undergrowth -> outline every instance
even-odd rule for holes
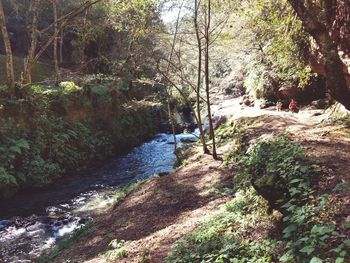
[[[135,105],[130,109],[126,108],[118,102],[110,100],[105,101],[107,87],[101,91],[102,95],[90,93],[71,82],[63,82],[56,88],[35,85],[28,87],[28,93],[23,100],[0,99],[0,198],[9,197],[17,191],[23,188],[36,187],[41,187],[49,184],[58,178],[72,173],[87,166],[121,153],[151,137],[156,130],[154,112],[151,106],[145,105]],[[92,106],[98,102],[98,107]],[[99,96],[103,98],[99,102]]]
[[[263,225],[263,222],[269,221],[270,217],[266,212],[267,203],[260,197],[256,193],[254,189],[251,188],[237,193],[237,197],[226,205],[225,210],[219,213],[208,222],[199,226],[197,231],[188,234],[181,240],[175,244],[166,260],[169,263],[222,262],[231,262],[240,263],[257,262],[262,263],[273,262],[281,244],[275,240],[262,237],[258,240],[251,240],[249,237],[250,230]]]
[[[291,141],[285,136],[280,137],[266,137],[259,140],[251,145],[240,162],[243,169],[239,179],[243,185],[248,183],[252,184],[259,194],[263,196],[269,203],[270,207],[278,210],[283,213],[283,220],[284,228],[282,232],[284,240],[287,241],[286,246],[287,252],[278,259],[282,262],[298,262],[303,263],[314,262],[346,262],[350,259],[347,251],[350,247],[350,239],[346,239],[340,234],[343,230],[331,220],[336,212],[328,205],[328,196],[325,194],[317,195],[314,189],[317,181],[317,177],[313,171],[311,163],[307,158],[301,146],[296,143]],[[333,214],[329,212],[333,210]]]
[[[334,221],[338,210],[330,204],[328,195],[315,190],[320,173],[314,169],[314,164],[307,156],[299,144],[290,140],[287,136],[267,136],[248,142],[244,132],[248,126],[230,122],[222,126],[218,133],[219,140],[222,144],[231,143],[232,147],[231,154],[226,156],[226,166],[235,163],[235,170],[240,169],[234,178],[234,183],[238,196],[226,205],[226,210],[202,225],[194,232],[188,234],[173,247],[167,259],[167,263],[198,262],[235,262],[239,263],[252,262],[329,263],[341,263],[350,262],[350,240],[347,235],[350,225],[344,221],[340,225]],[[264,223],[273,228],[266,232],[262,231]],[[269,216],[273,210],[279,212],[279,216]],[[255,234],[259,236],[258,240],[252,239]],[[278,225],[272,225],[275,220],[279,220]]]

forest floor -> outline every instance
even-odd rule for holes
[[[222,192],[225,187],[232,188],[234,172],[224,165],[223,161],[215,161],[208,155],[201,154],[200,147],[195,147],[191,156],[184,165],[172,174],[152,178],[141,185],[116,207],[98,215],[95,221],[95,230],[85,236],[78,239],[72,246],[65,250],[56,258],[55,262],[149,262],[154,263],[163,262],[173,244],[187,233],[194,230],[199,223],[207,221],[235,196]],[[323,116],[312,110],[301,111],[298,115],[287,112],[278,112],[273,109],[263,110],[257,110],[246,108],[235,117],[246,118],[259,118],[248,127],[246,133],[250,139],[257,138],[264,134],[281,134],[288,132],[294,140],[299,141],[311,159],[316,161],[323,170],[324,176],[320,181],[320,189],[331,192],[340,182],[346,187],[350,186],[350,140],[350,126],[343,123],[328,123],[322,122]],[[338,203],[342,203],[343,207],[339,216],[350,221],[350,199],[347,194],[341,195],[335,193],[332,199]],[[122,245],[126,255],[120,259],[111,256],[109,244],[112,240],[125,241]],[[230,142],[219,146],[218,151],[222,157],[231,150]]]

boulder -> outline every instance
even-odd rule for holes
[[[190,136],[182,138],[179,140],[183,143],[194,143],[198,141],[198,138],[194,136]]]
[[[258,103],[260,109],[265,109],[276,105],[275,104],[273,101],[262,99],[263,100],[259,100]]]
[[[328,101],[324,99],[319,99],[321,100],[318,100],[311,102],[311,105],[316,109],[325,109],[328,105]]]
[[[234,79],[224,85],[223,92],[225,95],[230,96],[234,98],[237,98],[244,95],[245,93],[245,89],[243,84],[243,80],[238,80]]]
[[[297,99],[301,97],[302,95],[302,90],[296,87],[283,87],[279,89],[279,94],[280,92],[281,97],[288,99]]]

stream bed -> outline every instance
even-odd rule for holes
[[[111,161],[107,164],[99,168],[88,170],[83,174],[69,178],[62,179],[54,185],[40,190],[25,192],[17,195],[12,199],[0,202],[0,262],[13,263],[34,262],[37,257],[50,248],[61,238],[68,235],[78,228],[93,220],[92,212],[105,207],[113,202],[113,194],[117,189],[136,181],[146,179],[156,174],[172,172],[176,159],[174,153],[173,136],[168,134],[158,134],[154,139],[135,148],[127,154]],[[180,134],[176,136],[178,142],[195,142],[198,138],[192,134]]]

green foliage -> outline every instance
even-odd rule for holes
[[[17,181],[15,177],[7,172],[4,167],[0,167],[0,191],[4,197],[11,195],[11,189],[17,187]]]
[[[109,258],[111,260],[115,260],[124,258],[127,255],[128,251],[124,248],[118,248],[116,249],[111,252],[110,251]]]
[[[7,94],[8,90],[8,86],[4,84],[0,84],[0,94]]]
[[[5,196],[11,195],[11,190],[15,190],[18,186],[19,182],[23,181],[23,178],[16,178],[14,171],[16,164],[21,162],[21,155],[26,153],[30,148],[28,141],[24,137],[24,132],[21,128],[20,130],[18,125],[14,124],[14,120],[9,120],[0,127],[0,164],[1,162],[0,171],[0,185],[1,193]]]
[[[48,98],[52,97],[53,98],[57,99],[58,98],[62,100],[64,99],[68,99],[70,94],[71,94],[82,91],[83,89],[75,84],[74,82],[62,82],[56,87],[55,85],[54,87],[43,85],[33,84],[26,88],[27,91],[29,96],[36,96],[40,95],[45,96]]]
[[[310,185],[310,169],[306,161],[305,155],[300,145],[289,140],[284,136],[275,138],[268,136],[252,144],[248,149],[246,155],[241,158],[240,163],[243,168],[243,173],[240,178],[242,179],[241,184],[247,184],[252,183],[257,188],[268,187],[276,191],[275,200],[267,200],[270,202],[274,202],[273,207],[281,208],[290,199],[296,196],[299,203],[307,201],[311,194]]]
[[[111,92],[111,89],[107,87],[103,86],[95,86],[91,87],[91,92],[97,95],[102,96],[109,96]]]
[[[338,258],[339,263],[348,256],[346,250],[348,247],[340,237],[336,226],[331,222],[319,221],[321,215],[330,210],[327,195],[314,197],[314,192],[312,188],[312,170],[306,159],[304,152],[300,146],[284,137],[267,137],[259,140],[250,146],[245,156],[241,158],[240,163],[244,169],[239,178],[238,183],[244,186],[252,184],[263,197],[268,201],[270,206],[283,212],[284,216],[283,219],[285,226],[282,232],[283,238],[287,241],[286,246],[286,253],[278,259],[282,262],[296,262],[307,263],[311,261],[316,262],[330,262],[331,259]]]
[[[241,12],[247,17],[246,27],[253,31],[255,36],[254,42],[257,49],[250,54],[252,58],[246,69],[247,73],[245,81],[245,86],[250,90],[254,90],[258,97],[266,97],[271,90],[283,86],[296,86],[303,88],[309,84],[312,76],[310,67],[307,64],[305,57],[306,50],[309,45],[308,38],[303,30],[301,21],[297,17],[292,9],[286,0],[268,1],[259,0],[257,1],[245,1],[244,8]]]
[[[41,85],[30,85],[28,89],[32,94],[41,94],[45,91],[49,89],[45,86]]]
[[[58,85],[62,88],[63,88],[63,93],[65,94],[69,94],[73,92],[80,91],[82,90],[82,88],[78,86],[73,82],[62,82]]]
[[[97,94],[96,108],[94,114],[90,114],[91,104],[83,102],[92,102],[95,98],[71,82],[66,82],[57,87],[50,87],[35,85],[28,87],[27,97],[23,100],[10,101],[6,99],[2,100],[3,107],[0,118],[2,124],[0,128],[0,181],[1,197],[8,196],[23,187],[41,187],[70,172],[82,168],[92,162],[99,161],[119,153],[149,138],[155,133],[153,110],[150,106],[135,104],[132,109],[127,105],[114,105],[103,99],[97,100],[104,97],[110,101],[110,89],[105,87],[96,88]],[[67,120],[71,109],[85,113],[86,117],[74,120]],[[8,115],[13,116],[13,119],[5,117]]]
[[[111,91],[113,91],[109,88],[104,86],[92,86],[91,89],[92,95],[93,93],[96,97],[98,102],[98,104],[102,105],[106,103],[110,103],[112,102]]]
[[[244,240],[242,236],[254,223],[254,218],[261,218],[268,217],[264,211],[266,204],[262,198],[256,195],[254,189],[248,189],[247,191],[238,193],[236,198],[227,204],[225,211],[220,213],[212,218],[209,222],[202,224],[196,232],[189,233],[181,240],[176,243],[167,259],[167,262],[178,263],[193,262],[233,262],[240,263],[257,262],[262,263],[273,262],[275,250],[279,245],[275,240],[267,240],[252,241]]]
[[[126,243],[125,242],[124,240],[120,240],[114,239],[109,244],[110,251],[107,254],[108,259],[111,260],[115,260],[124,258],[127,255],[128,251],[122,246]]]
[[[347,252],[350,247],[340,236],[335,225],[331,222],[327,223],[323,222],[317,222],[321,214],[330,209],[326,201],[326,197],[321,197],[316,204],[310,204],[310,203],[300,206],[287,204],[289,215],[285,216],[283,220],[286,222],[287,227],[283,230],[284,238],[289,241],[285,247],[289,250],[279,259],[283,262],[294,262],[295,260],[299,262],[310,262],[316,258],[324,262],[330,262],[330,260],[337,258],[341,263],[341,259],[349,258]]]

